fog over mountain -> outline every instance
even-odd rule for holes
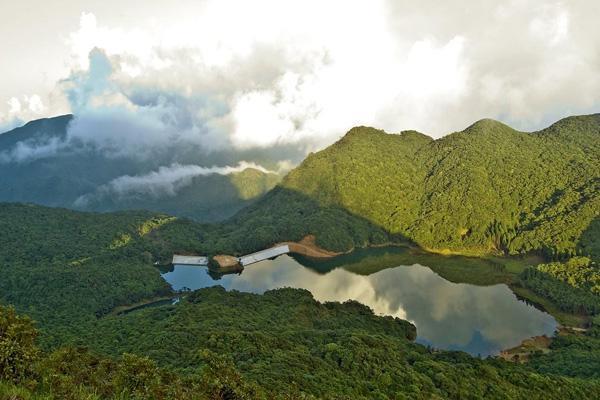
[[[72,127],[78,120],[70,114],[54,118],[35,120],[0,136],[0,201],[26,202],[86,210],[105,211],[127,209],[150,209],[206,221],[220,220],[229,216],[258,198],[274,186],[289,168],[289,162],[278,161],[262,150],[237,152],[225,149],[209,152],[199,147],[176,142],[145,151],[140,144],[140,153],[112,150],[73,135]],[[245,158],[259,160],[261,164],[244,161]],[[271,170],[260,164],[271,166]],[[285,155],[285,148],[279,154]]]

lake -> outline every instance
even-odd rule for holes
[[[516,346],[524,339],[538,335],[552,335],[558,324],[552,316],[518,299],[506,284],[500,283],[507,278],[500,267],[486,261],[460,257],[445,257],[411,252],[404,249],[379,249],[364,251],[322,262],[285,255],[248,266],[241,274],[225,275],[215,280],[205,267],[176,265],[161,275],[176,290],[201,288],[220,285],[227,289],[258,293],[277,288],[290,287],[308,289],[318,301],[344,301],[352,299],[367,305],[380,315],[389,315],[411,321],[417,328],[417,342],[441,349],[466,351],[471,354],[484,356],[497,354],[500,350]],[[462,279],[471,283],[460,283]]]

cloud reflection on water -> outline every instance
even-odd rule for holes
[[[521,340],[535,335],[552,334],[556,326],[555,320],[549,315],[519,301],[509,288],[503,284],[483,287],[467,284],[458,284],[447,281],[428,268],[417,264],[386,269],[368,276],[358,275],[339,268],[323,275],[304,267],[291,257],[282,256],[274,260],[269,260],[247,267],[241,275],[227,275],[215,282],[202,267],[176,266],[175,271],[162,275],[176,290],[185,287],[193,289],[217,285],[241,291],[261,293],[266,290],[283,287],[303,288],[309,290],[318,301],[337,301],[356,300],[371,307],[376,314],[389,315],[411,321],[417,326],[418,341],[438,348],[463,350],[475,354],[488,355],[519,344]]]

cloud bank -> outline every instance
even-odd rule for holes
[[[195,165],[185,165],[173,164],[169,166],[163,166],[149,173],[135,176],[128,175],[120,176],[101,186],[93,193],[80,196],[74,203],[74,207],[85,207],[92,201],[104,198],[116,198],[120,199],[142,197],[159,198],[169,196],[175,196],[179,190],[192,184],[194,177],[214,174],[227,175],[240,172],[248,168],[255,169],[265,173],[276,173],[254,163],[241,162],[234,166],[216,167],[203,167]]]
[[[164,149],[179,145],[214,151],[229,149],[237,151],[294,146],[299,155],[325,147],[354,125],[371,125],[393,132],[412,128],[436,137],[458,130],[483,117],[497,118],[523,130],[537,129],[569,114],[600,111],[600,29],[595,17],[600,13],[600,4],[594,1],[564,2],[540,2],[532,0],[499,3],[489,0],[473,2],[337,1],[288,2],[265,0],[254,2],[228,1],[182,2],[165,9],[151,1],[143,11],[124,4],[120,21],[108,14],[101,17],[86,11],[80,14],[79,29],[64,34],[70,72],[50,95],[9,99],[1,122],[53,112],[53,104],[66,105],[76,116],[67,138],[111,154],[151,158]]]

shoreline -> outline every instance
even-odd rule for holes
[[[313,259],[318,262],[320,260],[330,260],[337,257],[350,254],[359,249],[394,247],[400,247],[442,257],[464,257],[489,261],[503,268],[511,280],[505,283],[509,288],[520,300],[533,304],[538,308],[552,316],[558,323],[557,331],[550,337],[544,335],[525,338],[518,346],[501,350],[495,357],[514,362],[523,362],[527,360],[527,353],[529,348],[546,349],[554,338],[560,334],[565,335],[578,333],[587,320],[586,316],[570,314],[560,311],[549,301],[517,285],[516,278],[527,265],[533,265],[545,261],[538,255],[533,253],[521,256],[511,256],[507,255],[481,252],[469,252],[451,251],[447,249],[436,249],[421,247],[416,244],[407,242],[389,242],[377,244],[369,244],[363,247],[354,247],[346,251],[340,252],[331,251],[318,246],[314,235],[307,235],[299,241],[285,241],[275,243],[272,247],[287,245],[290,249],[289,254],[296,254]],[[540,343],[545,345],[540,347]]]
[[[550,351],[548,348],[553,339],[559,335],[572,335],[582,331],[589,317],[582,315],[569,314],[561,311],[548,300],[526,289],[516,285],[515,279],[527,265],[536,265],[544,260],[538,254],[529,254],[518,256],[480,252],[468,252],[452,251],[448,249],[432,249],[405,242],[387,242],[382,244],[369,244],[363,248],[402,247],[444,257],[459,256],[490,261],[501,266],[511,278],[511,282],[505,282],[510,290],[522,301],[529,302],[537,308],[553,317],[558,323],[557,329],[551,337],[544,335],[526,338],[517,346],[502,350],[493,357],[502,358],[511,362],[526,362],[528,358],[528,352],[531,353],[535,350]],[[308,235],[299,242],[281,242],[276,245],[287,244],[292,252],[315,259],[330,259],[353,252],[358,249],[354,247],[345,252],[334,252],[320,248],[316,244],[314,235]],[[516,359],[511,359],[516,355]]]

